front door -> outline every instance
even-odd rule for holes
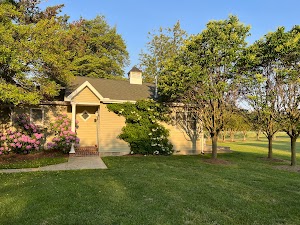
[[[77,106],[76,111],[76,119],[78,122],[77,135],[79,139],[80,137],[80,144],[79,142],[80,147],[95,147],[98,145],[97,140],[97,118],[98,106]]]

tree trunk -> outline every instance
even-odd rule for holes
[[[256,140],[259,141],[260,140],[259,135],[260,135],[260,131],[257,131],[256,134]]]
[[[231,129],[230,134],[231,142],[235,141],[234,140],[234,133]]]
[[[197,152],[197,138],[193,138],[192,141],[192,152],[195,153]]]
[[[223,136],[223,141],[226,142],[227,131],[224,131]]]
[[[268,158],[271,159],[273,158],[272,144],[273,142],[273,136],[268,136]]]
[[[296,137],[292,137],[290,138],[291,140],[291,166],[296,166],[296,142],[297,138]]]
[[[224,143],[226,138],[225,137],[225,132],[223,130],[222,135],[222,140]]]
[[[217,139],[217,134],[213,134],[213,136],[211,136],[212,142],[212,157],[213,159],[217,159],[217,143],[218,137]]]
[[[243,132],[243,141],[246,141],[246,132]]]

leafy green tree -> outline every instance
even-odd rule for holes
[[[3,88],[1,92],[0,101],[7,104],[31,103],[36,104],[41,98],[51,99],[58,94],[60,87],[66,85],[72,77],[70,59],[72,52],[67,49],[65,42],[68,32],[62,25],[62,21],[58,18],[53,17],[49,19],[39,19],[36,23],[32,24],[25,21],[26,16],[22,10],[10,3],[0,3],[0,37],[1,41],[0,46],[0,84]]]
[[[243,134],[243,140],[246,140],[246,135],[247,133],[250,129],[250,127],[246,117],[237,110],[229,115],[228,114],[224,116],[224,130],[221,132],[227,131],[229,132],[231,141],[233,142],[235,138],[235,134],[238,132],[242,132]]]
[[[60,90],[68,85],[75,75],[95,77],[118,78],[122,77],[123,73],[122,69],[128,61],[128,53],[124,42],[120,35],[116,33],[116,28],[110,28],[103,17],[97,17],[92,20],[83,20],[70,24],[67,21],[68,17],[58,15],[64,5],[58,5],[41,10],[39,7],[40,0],[8,0],[0,2],[0,86],[3,87],[0,91],[0,103],[17,105],[21,103],[37,104],[41,100],[53,100],[55,96],[59,95]]]
[[[148,37],[150,40],[146,45],[146,51],[142,51],[139,56],[140,61],[139,65],[143,71],[143,78],[145,82],[153,83],[157,77],[164,67],[165,62],[176,55],[183,44],[188,34],[181,28],[179,20],[172,28],[160,28],[158,31],[150,32]]]
[[[280,114],[280,122],[284,131],[289,135],[291,143],[291,166],[296,166],[296,142],[300,134],[300,78],[299,80],[300,70],[300,26],[295,26],[289,31],[285,32],[284,28],[280,28],[276,31],[277,35],[276,38],[280,41],[277,41],[276,50],[280,58],[280,66],[278,80],[279,86],[277,89],[277,94],[280,101],[279,105],[278,110]]]
[[[255,131],[256,136],[256,140],[258,141],[260,140],[260,136],[262,128],[262,126],[258,121],[258,113],[253,111],[252,112],[248,112],[246,117],[249,122],[250,128],[251,130]]]
[[[299,59],[300,51],[300,30],[299,26],[295,26],[292,30],[286,32],[284,27],[280,27],[274,32],[269,33],[261,39],[253,44],[249,49],[252,59],[251,71],[248,75],[247,85],[243,86],[249,88],[246,90],[248,103],[252,109],[255,116],[253,122],[261,125],[261,129],[269,141],[269,146],[268,157],[272,159],[272,141],[276,132],[281,128],[289,135],[291,142],[291,166],[296,165],[296,141],[300,134],[300,111],[299,113],[300,103]]]
[[[237,83],[239,83],[239,77],[236,71],[236,65],[246,45],[245,38],[248,36],[250,27],[246,26],[239,22],[238,18],[234,16],[230,16],[227,20],[213,21],[208,23],[206,29],[201,33],[190,38],[176,57],[169,61],[166,67],[161,73],[159,83],[159,88],[162,99],[180,102],[187,106],[191,106],[190,109],[201,118],[202,123],[209,133],[212,141],[212,158],[217,159],[217,142],[219,133],[223,130],[224,124],[224,115],[231,112],[235,109],[236,101],[238,95],[237,90]]]
[[[44,11],[39,6],[39,4],[43,1],[39,0],[4,0],[0,3],[4,4],[5,3],[13,5],[22,15],[22,19],[18,19],[18,22],[24,24],[34,24],[38,22],[39,20],[44,19],[58,18],[67,22],[68,16],[64,15],[62,16],[58,16],[64,6],[63,4],[52,6],[47,7]]]
[[[73,71],[75,76],[84,76],[100,78],[108,78],[115,79],[122,78],[124,74],[123,68],[129,63],[129,55],[126,49],[125,43],[121,36],[117,32],[115,27],[110,27],[103,16],[98,16],[94,19],[90,20],[82,19],[69,26],[77,32],[73,32],[73,38],[77,42],[72,46],[76,49],[76,54],[72,60],[74,67]]]
[[[241,63],[248,68],[246,72],[246,80],[242,87],[244,93],[245,99],[248,104],[250,112],[245,114],[254,126],[260,125],[258,126],[268,140],[268,158],[273,158],[272,145],[274,136],[278,131],[280,127],[278,119],[278,109],[279,99],[277,94],[278,86],[278,81],[279,71],[281,67],[280,63],[281,57],[277,49],[278,44],[282,41],[282,29],[280,28],[275,32],[269,33],[249,47],[245,53]]]

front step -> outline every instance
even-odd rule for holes
[[[84,147],[79,147],[75,152],[75,156],[79,157],[92,156],[99,156],[98,148],[93,146],[86,146]]]

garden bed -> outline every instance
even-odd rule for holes
[[[34,168],[44,166],[66,162],[68,159],[68,154],[64,154],[60,152],[54,151],[42,151],[38,152],[29,154],[19,154],[11,153],[7,155],[1,155],[0,158],[0,169],[4,169],[23,168]]]

